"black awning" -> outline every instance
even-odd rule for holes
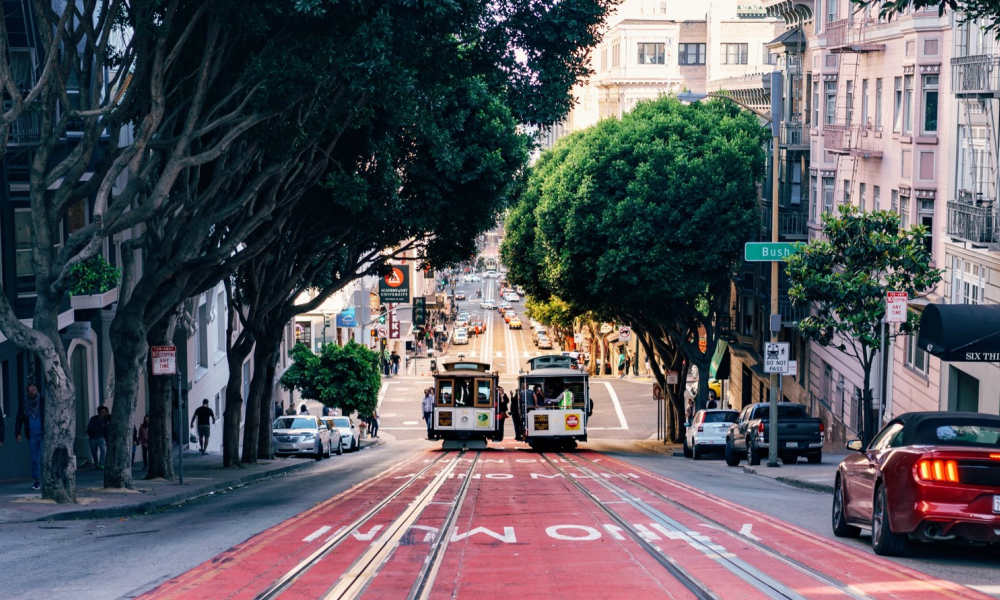
[[[1000,305],[940,304],[930,304],[923,310],[917,343],[918,347],[943,360],[957,362],[1000,362]]]

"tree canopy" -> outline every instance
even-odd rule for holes
[[[296,344],[291,351],[292,363],[282,376],[279,383],[287,390],[297,389],[303,398],[316,400],[331,408],[341,409],[344,414],[356,413],[365,416],[369,415],[376,409],[381,380],[378,353],[350,340],[346,345],[324,344],[319,354],[315,354],[304,344]]]
[[[959,13],[962,21],[979,22],[984,29],[1000,36],[1000,5],[994,0],[850,0],[855,4],[863,8],[870,7],[877,10],[880,17],[888,19],[917,10],[937,8],[940,16],[948,10]]]

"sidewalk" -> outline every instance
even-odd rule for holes
[[[134,490],[103,489],[103,471],[86,466],[76,474],[77,504],[60,505],[40,497],[40,492],[32,491],[30,479],[0,481],[0,523],[57,520],[108,518],[142,514],[164,507],[180,504],[202,496],[230,490],[257,481],[298,471],[320,463],[314,459],[300,458],[284,458],[247,465],[240,469],[223,469],[221,452],[202,455],[196,451],[186,451],[184,455],[184,484],[180,485],[178,481],[144,480],[140,461],[133,471]],[[382,444],[381,440],[369,438],[361,441],[361,448]],[[178,471],[175,461],[175,476]],[[326,460],[337,460],[336,456]]]

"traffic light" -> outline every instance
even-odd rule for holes
[[[326,328],[330,327],[330,316],[329,314],[325,314],[323,315],[324,321],[324,327]]]
[[[385,324],[387,319],[387,311],[388,313],[387,307],[384,305],[380,307],[380,311],[378,319],[378,324]]]
[[[376,338],[378,335],[378,331],[375,329],[371,329],[370,333],[372,338]]]

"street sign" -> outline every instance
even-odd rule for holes
[[[409,303],[410,299],[409,265],[386,265],[386,272],[384,276],[380,277],[378,284],[378,293],[380,301],[384,303],[392,302]]]
[[[786,342],[767,342],[765,344],[764,373],[788,374],[789,370],[789,366],[790,344]]]
[[[745,253],[744,260],[748,262],[763,262],[782,261],[795,252],[801,244],[784,242],[749,242],[745,244]]]
[[[619,340],[623,342],[628,342],[631,338],[631,331],[630,327],[622,326],[619,331]]]
[[[583,334],[578,332],[579,333],[574,333],[574,343],[579,345],[583,343],[584,339],[584,338]]]
[[[600,330],[599,330],[601,334],[605,334],[610,333],[613,329],[612,325],[606,323],[601,325]]]
[[[797,377],[798,375],[797,361],[789,361],[789,371],[786,375],[793,377]]]
[[[385,325],[381,325],[376,328],[376,329],[378,336],[379,337],[384,339],[388,337],[388,327],[384,326]]]
[[[676,371],[666,371],[665,374],[666,383],[669,385],[675,385],[679,383],[679,373]]]
[[[887,292],[886,323],[905,323],[907,320],[907,307],[908,297],[906,292],[892,291]]]
[[[400,335],[401,323],[397,316],[396,311],[397,304],[393,303],[388,304],[387,322],[389,329],[389,339],[400,339]]]
[[[176,373],[176,346],[151,346],[152,362],[152,375],[172,375]]]

